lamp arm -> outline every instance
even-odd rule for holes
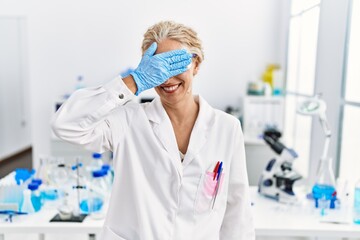
[[[325,114],[320,114],[319,117],[320,123],[322,127],[326,137],[331,137],[331,131],[326,117]]]
[[[326,136],[324,144],[323,152],[322,155],[321,160],[327,160],[328,156],[328,154],[330,143],[330,136]]]
[[[320,122],[326,137],[325,140],[322,157],[321,156],[321,160],[327,160],[329,148],[330,144],[331,132],[327,119],[325,113],[319,115]]]

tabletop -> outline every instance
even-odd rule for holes
[[[297,205],[286,205],[260,195],[257,192],[257,187],[250,188],[256,235],[259,236],[285,236],[324,237],[360,237],[360,226],[351,222],[351,215],[343,215],[339,218],[341,210],[329,210],[327,215],[320,217],[320,210],[314,208],[310,201]],[[71,234],[100,234],[104,220],[97,220],[87,217],[82,223],[54,222],[49,222],[57,213],[56,209],[48,207],[30,216],[15,216],[12,223],[5,222],[3,217],[0,218],[0,234],[15,233],[46,233],[59,234],[65,232]],[[341,217],[343,223],[337,223]]]
[[[354,224],[351,219],[351,208],[346,212],[337,209],[337,210],[328,209],[323,217],[321,216],[320,211],[313,206],[313,200],[307,200],[305,199],[300,203],[296,205],[289,205],[277,202],[274,200],[260,195],[257,191],[257,187],[250,187],[256,233],[257,236],[267,236],[318,237],[360,237],[360,225]]]

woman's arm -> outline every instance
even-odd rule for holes
[[[108,150],[112,150],[113,141],[112,140],[111,123],[107,117],[115,109],[123,105],[131,99],[136,91],[136,85],[131,76],[124,78],[124,80],[119,76],[102,86],[94,88],[89,88],[81,89],[73,93],[70,97],[61,107],[56,113],[52,120],[52,128],[55,134],[60,138],[69,142],[84,146],[88,150],[99,152],[103,152]],[[124,128],[127,124],[126,112],[122,111],[124,117],[119,119],[119,124],[117,124],[120,128]]]
[[[234,152],[231,160],[228,193],[228,197],[226,210],[220,233],[220,240],[255,240],[255,234],[252,214],[248,180],[243,135],[240,124],[237,120],[237,122],[234,143]]]
[[[82,89],[75,92],[71,96],[63,105],[54,116],[52,123],[52,128],[55,134],[60,138],[66,141],[81,145],[90,150],[99,152],[103,152],[107,150],[112,150],[113,141],[112,140],[111,121],[106,118],[110,112],[129,101],[134,94],[138,95],[142,91],[155,87],[161,84],[171,77],[182,73],[186,71],[188,66],[191,62],[192,55],[183,49],[170,51],[159,54],[155,54],[158,45],[154,42],[144,54],[138,67],[127,77],[123,79],[119,77],[101,87]],[[124,110],[116,120],[113,128],[117,134],[122,133],[128,122],[129,118]],[[124,129],[115,129],[119,126]]]

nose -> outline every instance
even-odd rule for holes
[[[166,80],[163,84],[167,84],[168,83],[173,79],[174,79],[174,77],[170,77],[170,78]]]

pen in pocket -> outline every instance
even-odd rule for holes
[[[216,169],[218,166],[217,172],[214,176],[214,178],[216,174],[216,182],[217,180],[216,187],[213,201],[212,208],[213,210],[214,206],[217,196],[219,189],[220,182],[221,180],[221,176],[223,169],[222,164],[223,166],[223,162],[218,163]]]

